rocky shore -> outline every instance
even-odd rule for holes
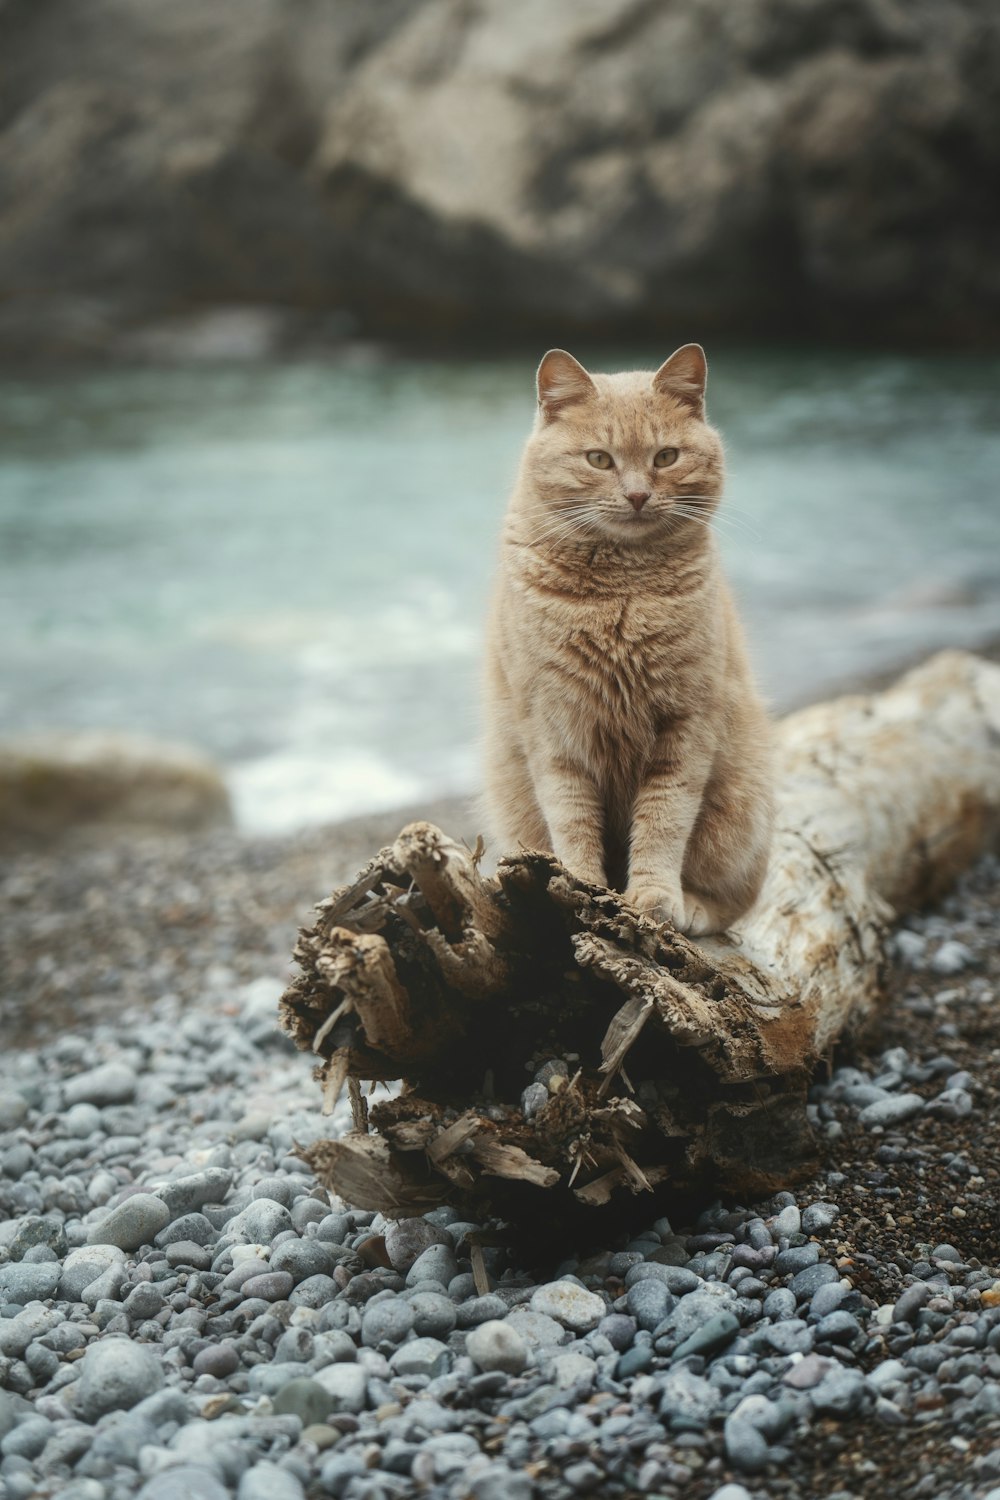
[[[179,0],[164,8],[130,0],[13,2],[0,7],[4,78],[0,157],[0,356],[13,360],[106,354],[162,358],[172,346],[241,358],[358,334],[439,344],[513,337],[552,342],[599,336],[666,341],[711,336],[995,345],[1000,324],[996,197],[981,190],[998,172],[997,11],[987,0],[809,0],[690,0],[683,8],[623,0],[588,5],[559,0],[534,8],[440,0],[385,0],[379,7]],[[204,308],[221,309],[212,328],[196,320]]]
[[[579,1496],[801,1497],[979,1497],[1000,1495],[1000,952],[1000,862],[986,859],[939,909],[908,920],[896,936],[889,1006],[877,1032],[842,1049],[814,1082],[810,1107],[823,1158],[819,1174],[764,1203],[660,1203],[636,1232],[533,1254],[531,1241],[485,1248],[486,1288],[473,1279],[469,1226],[447,1210],[396,1225],[327,1198],[294,1152],[347,1119],[323,1120],[308,1058],[295,1054],[273,1024],[293,929],[311,902],[398,828],[398,817],[283,841],[241,841],[226,831],[185,841],[134,841],[13,857],[2,870],[4,1034],[30,1044],[0,1061],[0,1495],[76,1499],[298,1500],[328,1495],[373,1500],[429,1494],[449,1500]],[[461,808],[443,806],[434,815],[460,832]]]

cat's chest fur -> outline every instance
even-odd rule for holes
[[[658,738],[671,723],[704,708],[713,674],[711,618],[714,602],[703,567],[644,567],[595,574],[570,588],[551,570],[522,573],[518,592],[518,632],[527,647],[521,658],[526,666],[519,687],[532,721],[605,784],[624,790],[630,787],[653,752]]]

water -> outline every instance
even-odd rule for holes
[[[470,362],[352,360],[340,364],[118,371],[0,384],[0,717],[5,732],[42,727],[128,728],[198,743],[226,764],[242,824],[276,831],[475,786],[476,685],[482,625],[499,521],[533,408],[531,359]],[[731,476],[722,543],[765,690],[780,708],[945,644],[972,644],[1000,630],[999,361],[988,357],[860,357],[841,353],[721,352],[712,358],[710,413],[726,437]],[[594,364],[659,363],[659,351]]]

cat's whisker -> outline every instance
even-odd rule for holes
[[[732,530],[742,530],[749,540],[760,541],[760,533],[751,514],[731,505],[728,500],[716,518],[724,523],[729,522]],[[675,501],[693,504],[697,507],[704,503],[712,503],[717,497],[683,494],[673,497]]]

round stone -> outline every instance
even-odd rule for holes
[[[603,1298],[568,1280],[560,1280],[537,1287],[530,1300],[531,1310],[555,1319],[564,1326],[578,1332],[587,1331],[596,1327],[608,1310]]]
[[[69,1135],[84,1140],[101,1127],[101,1114],[97,1107],[90,1103],[80,1103],[73,1106],[66,1113],[63,1119],[63,1126]]]
[[[333,1363],[319,1370],[315,1378],[332,1399],[332,1410],[359,1413],[364,1409],[367,1395],[367,1373],[361,1366],[351,1363]]]
[[[867,1126],[888,1126],[900,1123],[922,1112],[925,1107],[925,1101],[921,1096],[914,1093],[893,1094],[884,1099],[870,1104],[861,1110],[858,1117],[860,1123]]]
[[[196,1375],[209,1375],[217,1379],[224,1379],[236,1371],[240,1362],[238,1352],[232,1344],[222,1343],[208,1346],[198,1352],[191,1365]]]
[[[293,1282],[291,1275],[283,1271],[269,1271],[244,1280],[241,1290],[245,1298],[259,1298],[270,1303],[287,1299],[292,1290]]]
[[[827,1262],[819,1262],[800,1271],[792,1278],[788,1289],[798,1301],[811,1299],[820,1286],[840,1280],[839,1274],[835,1268]]]
[[[291,1215],[285,1206],[270,1198],[261,1198],[252,1201],[246,1208],[226,1223],[225,1230],[226,1237],[250,1244],[270,1244],[279,1233],[292,1228]]]
[[[80,1413],[86,1421],[93,1422],[109,1411],[129,1409],[139,1401],[161,1389],[165,1380],[161,1361],[149,1346],[139,1345],[120,1338],[109,1338],[90,1346],[81,1361],[77,1401]]]
[[[149,1193],[137,1193],[127,1198],[102,1219],[88,1229],[87,1240],[88,1245],[113,1245],[125,1251],[135,1250],[146,1244],[151,1244],[156,1234],[170,1220],[170,1211],[161,1198]]]
[[[451,1363],[451,1356],[448,1346],[436,1339],[424,1337],[413,1339],[405,1343],[391,1356],[390,1363],[393,1372],[399,1376],[420,1375],[433,1378],[447,1371]]]
[[[492,1320],[481,1324],[469,1331],[466,1338],[466,1352],[481,1371],[500,1371],[510,1374],[519,1374],[527,1366],[528,1350],[524,1338],[508,1321]]]
[[[68,1080],[64,1087],[64,1097],[68,1106],[85,1103],[103,1106],[129,1102],[135,1094],[136,1074],[134,1069],[122,1063],[112,1062],[86,1071]]]
[[[602,1319],[597,1328],[596,1332],[607,1338],[613,1349],[620,1352],[628,1348],[634,1339],[637,1327],[636,1320],[632,1317],[617,1313],[612,1313]]]
[[[711,1356],[730,1343],[739,1331],[739,1319],[730,1312],[722,1311],[707,1319],[702,1326],[694,1330],[674,1351],[674,1358],[678,1360],[694,1355]]]
[[[386,1251],[393,1269],[402,1273],[407,1272],[427,1249],[436,1245],[451,1247],[452,1241],[446,1230],[435,1225],[423,1218],[403,1219],[386,1226],[384,1237]]]
[[[252,1201],[264,1199],[272,1200],[286,1207],[290,1207],[292,1199],[291,1187],[285,1179],[277,1176],[269,1176],[259,1180],[251,1190],[250,1196]]]
[[[412,1306],[404,1300],[397,1298],[387,1298],[373,1305],[368,1304],[362,1318],[361,1331],[362,1343],[371,1349],[383,1345],[395,1347],[403,1343],[414,1328],[415,1316]]]
[[[138,1492],[136,1500],[195,1500],[231,1500],[230,1492],[211,1467],[200,1464],[181,1464],[164,1470],[147,1481]]]
[[[802,1230],[808,1234],[820,1234],[830,1228],[839,1216],[839,1207],[834,1203],[820,1200],[811,1204],[802,1212]]]
[[[422,1252],[413,1263],[406,1275],[406,1285],[410,1287],[417,1286],[422,1282],[434,1281],[445,1288],[458,1271],[457,1262],[449,1240],[448,1244],[433,1244]]]
[[[303,1377],[293,1379],[283,1384],[273,1398],[273,1409],[276,1414],[293,1414],[300,1418],[304,1426],[325,1423],[332,1409],[334,1399],[331,1391],[315,1380]]]
[[[414,1317],[413,1330],[418,1336],[427,1336],[444,1339],[455,1329],[457,1321],[457,1314],[455,1306],[449,1298],[440,1294],[428,1292],[417,1292],[408,1299]]]
[[[655,1280],[644,1280],[636,1283],[628,1290],[626,1298],[628,1313],[638,1327],[651,1331],[663,1321],[674,1306],[674,1298],[663,1283]]]
[[[125,1310],[131,1321],[141,1321],[153,1318],[162,1310],[164,1303],[163,1294],[154,1282],[139,1282],[123,1301]]]

